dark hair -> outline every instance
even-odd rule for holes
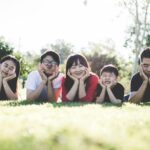
[[[106,65],[101,69],[100,74],[101,76],[103,72],[107,72],[114,73],[117,77],[119,75],[118,70],[114,65],[111,64],[107,65]]]
[[[43,59],[47,56],[49,55],[49,57],[50,55],[59,66],[60,62],[60,58],[59,54],[53,51],[47,51],[43,53],[40,58],[40,62],[42,63]]]
[[[144,61],[143,60],[143,58],[150,58],[150,47],[148,47],[142,51],[140,55],[140,62]]]
[[[68,56],[66,64],[66,78],[65,83],[64,83],[67,90],[69,90],[72,86],[74,82],[67,74],[68,70],[70,69],[74,62],[76,66],[78,63],[78,61],[84,66],[88,68],[90,68],[88,63],[86,57],[81,54],[72,54]],[[86,79],[88,80],[85,80],[86,84],[87,83],[89,78]]]
[[[9,81],[8,82],[9,85],[12,91],[15,92],[17,91],[17,82],[20,71],[20,64],[18,60],[13,56],[11,55],[6,55],[8,56],[4,56],[0,61],[0,64],[8,60],[9,60],[13,61],[16,67],[15,74],[16,72],[16,77],[13,79]],[[7,99],[7,97],[3,88],[3,85],[2,88],[0,92],[1,95],[0,98],[1,96],[0,100],[2,97],[3,99]]]

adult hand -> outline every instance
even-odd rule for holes
[[[4,81],[8,81],[14,79],[16,77],[16,73],[13,74],[9,76],[4,77],[3,79]]]
[[[59,73],[59,67],[58,66],[54,66],[55,68],[54,69],[54,73],[53,71],[52,75],[49,76],[48,79],[49,80],[51,81],[58,77]]]
[[[44,71],[41,65],[39,65],[39,67],[38,71],[41,77],[42,81],[46,84],[48,79],[44,72]]]
[[[90,72],[88,68],[85,70],[85,75],[79,79],[84,81],[90,76]]]
[[[140,74],[140,75],[144,81],[148,81],[148,78],[144,72],[142,67],[142,63],[139,68]]]
[[[68,69],[67,75],[74,81],[78,81],[78,79],[70,74],[70,71]]]

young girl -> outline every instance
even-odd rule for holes
[[[16,100],[18,99],[17,86],[17,82],[20,70],[20,65],[18,61],[14,56],[8,55],[4,57],[0,60],[0,100]]]
[[[95,93],[96,88],[98,83],[98,76],[91,72],[90,73],[90,68],[88,63],[86,59],[83,55],[79,54],[73,54],[68,57],[66,65],[66,76],[67,77],[63,78],[62,85],[62,100],[63,102],[72,101],[92,102],[94,101]]]

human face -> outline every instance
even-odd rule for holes
[[[87,67],[86,67],[81,64],[80,63],[78,59],[77,64],[75,64],[75,61],[69,70],[71,75],[78,79],[79,79],[85,75]]]
[[[52,74],[54,72],[57,65],[57,64],[52,57],[48,55],[48,56],[45,57],[42,62],[42,68],[46,74]]]
[[[2,77],[7,77],[14,74],[16,70],[16,66],[14,62],[11,60],[7,60],[3,62],[2,63],[0,67]]]
[[[150,58],[143,58],[143,59],[141,63],[143,71],[149,78],[150,76]]]
[[[109,85],[113,83],[116,82],[117,78],[115,74],[112,72],[103,72],[100,78],[101,78],[103,85],[106,85],[104,86]]]

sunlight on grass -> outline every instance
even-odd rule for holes
[[[105,104],[101,105],[95,104],[86,104],[76,103],[62,104],[50,103],[38,104],[24,101],[22,102],[18,102],[17,101],[15,105],[11,105],[15,102],[0,102],[0,134],[1,132],[0,140],[0,144],[1,150],[18,150],[20,149],[25,150],[29,149],[36,150],[47,150],[51,149],[64,150],[78,150],[76,149],[86,150],[88,149],[95,150],[148,150],[150,146],[149,142],[150,140],[149,129],[150,131],[150,121],[149,116],[150,112],[149,105],[144,105],[125,104],[122,106],[114,106]]]

